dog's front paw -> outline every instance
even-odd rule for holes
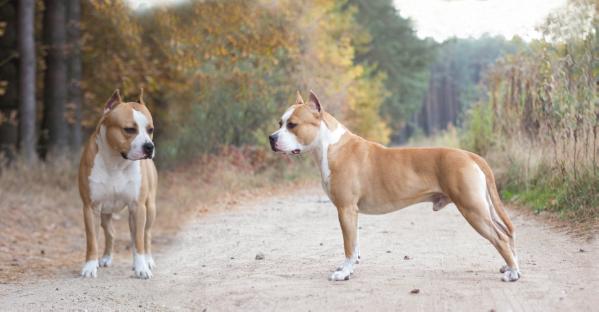
[[[329,278],[330,281],[342,281],[349,280],[350,278],[351,272],[348,270],[340,269],[342,270],[337,270],[333,272]]]
[[[517,281],[520,277],[521,275],[518,269],[509,268],[509,267],[505,269],[504,274],[502,278],[502,281],[507,282],[513,282]]]
[[[355,259],[354,259],[349,258],[344,261],[344,263],[340,266],[333,272],[329,278],[329,280],[334,281],[340,281],[349,280],[350,276],[353,272],[353,265],[355,261]]]
[[[99,261],[99,265],[102,267],[107,267],[111,265],[112,263],[112,256],[110,255],[104,255]]]
[[[137,278],[144,279],[149,279],[152,277],[152,273],[150,269],[146,260],[145,256],[143,255],[136,254],[135,257],[134,269],[135,275]]]
[[[87,261],[83,267],[81,272],[81,276],[87,278],[92,278],[90,277],[96,278],[97,276],[98,260],[89,260],[91,261]]]

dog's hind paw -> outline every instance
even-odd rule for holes
[[[82,277],[87,278],[92,278],[90,277],[96,278],[97,276],[98,260],[90,260],[92,261],[87,261],[82,269],[81,274]]]
[[[99,261],[99,266],[103,267],[107,267],[111,265],[112,265],[112,256],[110,255],[104,255]]]
[[[521,276],[519,270],[511,268],[508,267],[505,271],[503,277],[502,276],[502,281],[507,282],[514,282],[518,280]]]

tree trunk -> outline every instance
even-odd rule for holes
[[[69,45],[68,72],[68,104],[73,113],[72,126],[72,139],[71,144],[74,150],[78,151],[82,143],[82,131],[81,127],[82,113],[82,101],[81,80],[82,70],[80,48],[80,23],[81,5],[79,0],[68,0],[67,16],[68,18],[67,29],[67,33]]]
[[[66,22],[65,18],[66,12],[65,1],[53,0],[45,0],[44,25],[44,42],[46,46],[46,70],[44,80],[44,125],[47,131],[47,151],[50,155],[63,153],[68,144],[68,127],[65,115],[65,105],[67,98],[67,71],[65,59],[66,27]]]
[[[35,96],[36,86],[36,64],[34,34],[35,18],[34,20],[35,8],[35,0],[20,0],[18,3],[18,36],[19,66],[19,142],[21,155],[29,165],[37,160],[36,147],[36,100]]]
[[[17,12],[18,0],[11,0],[9,1],[0,1],[0,104],[0,162],[9,161],[17,157],[16,150],[18,143],[18,86],[19,64],[17,46],[17,30],[18,14]]]

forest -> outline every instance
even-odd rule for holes
[[[100,1],[9,0],[0,2],[0,132],[1,168],[10,168],[12,163],[49,164],[62,157],[77,158],[82,144],[94,127],[112,90],[119,89],[125,99],[136,99],[142,87],[156,123],[157,165],[166,169],[235,148],[252,150],[258,162],[265,160],[269,134],[275,128],[281,112],[292,103],[297,89],[303,93],[314,89],[327,109],[357,134],[384,144],[397,145],[456,129],[461,147],[490,157],[504,175],[504,196],[531,203],[537,210],[550,209],[563,212],[582,207],[594,221],[598,216],[597,139],[598,110],[597,99],[598,72],[597,3],[591,0],[574,0],[548,17],[540,27],[543,37],[528,42],[521,39],[487,35],[477,38],[452,38],[442,42],[417,37],[412,20],[403,17],[390,0],[229,1],[187,1],[174,6],[135,8],[124,1]]]

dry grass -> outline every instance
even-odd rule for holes
[[[0,282],[10,282],[29,277],[46,277],[62,271],[76,275],[84,258],[85,243],[81,207],[77,183],[77,160],[61,159],[48,164],[43,163],[30,167],[19,164],[0,167],[0,256]],[[159,250],[168,244],[187,221],[204,214],[228,209],[238,201],[249,200],[258,194],[280,192],[297,183],[310,183],[317,174],[305,159],[293,159],[283,158],[263,150],[248,148],[224,148],[218,155],[206,156],[168,171],[159,171],[158,217],[154,229],[154,247]],[[126,219],[127,211],[116,216],[116,234],[115,253],[117,258],[129,259],[129,237]]]

